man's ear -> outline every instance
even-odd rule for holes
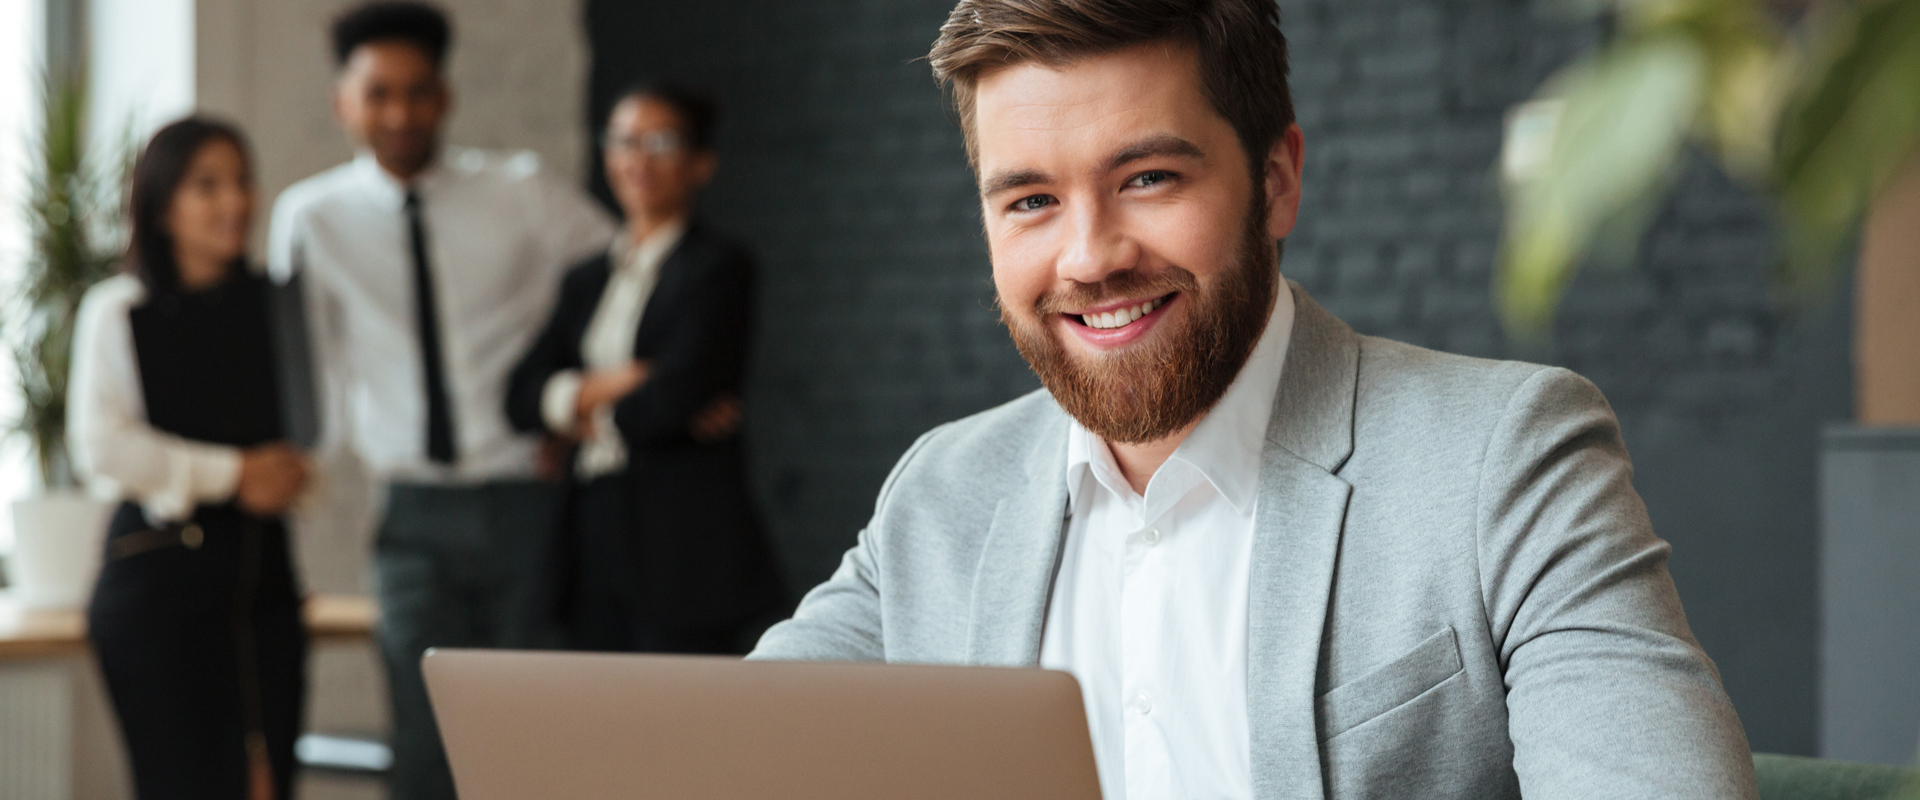
[[[343,128],[347,128],[347,120],[345,108],[346,101],[342,78],[336,78],[329,93],[330,107],[336,124]]]
[[[1271,238],[1278,240],[1286,237],[1295,226],[1301,198],[1304,157],[1304,136],[1298,124],[1290,125],[1265,156],[1263,173],[1268,212],[1267,227]]]

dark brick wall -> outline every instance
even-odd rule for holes
[[[1813,752],[1814,448],[1818,421],[1846,417],[1850,404],[1845,309],[1794,322],[1769,306],[1762,276],[1773,251],[1764,207],[1701,164],[1690,168],[1632,267],[1581,279],[1548,346],[1517,349],[1506,342],[1492,316],[1489,286],[1501,215],[1493,173],[1503,113],[1598,32],[1539,16],[1522,0],[1280,0],[1294,51],[1295,92],[1309,150],[1303,215],[1282,269],[1359,330],[1447,350],[1561,363],[1595,379],[1618,408],[1657,529],[1677,547],[1672,567],[1699,638],[1718,662],[1757,750]],[[721,4],[594,0],[586,16],[594,54],[591,113],[597,123],[617,87],[646,74],[712,86],[728,105],[720,136],[725,164],[703,204],[713,221],[751,241],[762,257],[763,285],[749,418],[758,490],[797,589],[824,578],[865,519],[884,473],[913,438],[932,426],[1006,400],[1037,385],[995,321],[988,267],[959,136],[922,61],[951,0],[742,0]]]

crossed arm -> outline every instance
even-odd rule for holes
[[[592,435],[595,427],[612,423],[630,448],[686,439],[709,444],[727,440],[738,432],[743,410],[733,387],[744,359],[746,306],[750,299],[750,265],[708,271],[674,312],[675,323],[655,358],[632,360],[618,367],[588,371],[580,358],[577,331],[583,321],[574,317],[594,313],[584,298],[592,295],[586,274],[569,273],[554,312],[509,379],[508,417],[518,430],[543,432],[563,442],[576,442]]]

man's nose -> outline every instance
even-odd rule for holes
[[[394,103],[381,108],[380,119],[383,126],[389,129],[403,129],[411,127],[412,115],[405,103]]]
[[[1072,203],[1068,208],[1066,240],[1057,265],[1058,277],[1084,284],[1095,284],[1104,281],[1109,275],[1136,267],[1139,255],[1137,246],[1117,222],[1117,215],[1103,203],[1095,202]]]
[[[415,104],[404,102],[397,102],[387,105],[383,110],[383,122],[389,127],[395,129],[408,129],[417,127],[419,120],[425,116],[424,110],[416,108]]]

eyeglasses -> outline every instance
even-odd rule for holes
[[[678,131],[646,131],[637,136],[604,134],[601,138],[601,146],[608,150],[616,150],[628,153],[640,153],[663,158],[677,156],[687,149],[686,140]]]

